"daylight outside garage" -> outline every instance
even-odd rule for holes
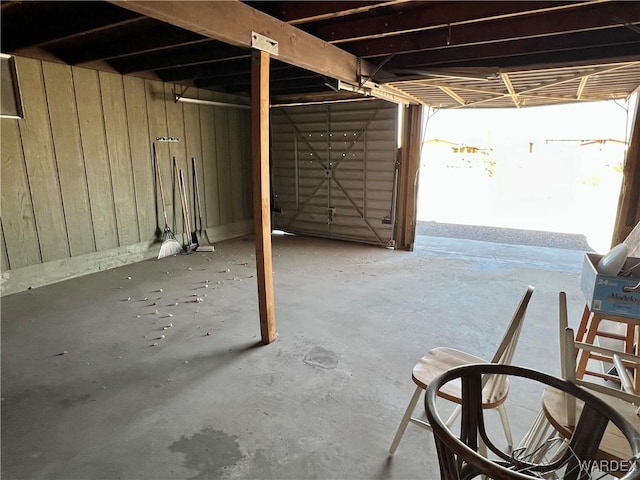
[[[8,479],[299,479],[444,478],[441,441],[446,433],[424,404],[424,391],[442,371],[463,363],[503,362],[561,377],[556,385],[575,392],[578,384],[607,395],[605,415],[589,415],[589,436],[575,435],[581,462],[615,457],[625,469],[636,448],[633,438],[638,422],[636,262],[640,238],[640,120],[635,98],[640,86],[640,5],[636,2],[419,2],[399,0],[363,2],[117,1],[1,2],[2,66],[0,252],[1,286],[1,476]],[[465,410],[450,426],[463,428],[467,466],[479,459],[475,420],[486,419],[485,446],[506,461],[527,460],[540,445],[564,447],[573,430],[571,406],[540,386],[493,376],[487,388],[472,374],[463,388],[440,392],[444,414]],[[544,246],[496,236],[503,229],[531,240],[538,233],[570,242]],[[610,295],[588,291],[608,272],[627,289]],[[591,435],[611,417],[633,440],[605,433],[597,447]],[[613,193],[600,203],[585,191],[607,184]],[[489,238],[463,236],[471,228],[492,228]],[[574,108],[565,121],[547,108]],[[554,470],[571,468],[566,448]],[[604,327],[613,320],[616,338],[603,337]],[[521,118],[531,115],[537,124],[529,128]],[[601,123],[612,130],[583,130]],[[599,114],[587,109],[608,102]],[[612,151],[605,163],[598,154]]]
[[[419,181],[418,221],[563,233],[583,236],[583,240],[575,238],[573,247],[605,252],[611,247],[632,120],[634,116],[635,96],[625,100],[524,108],[433,111],[426,122]],[[478,230],[479,239],[504,241],[505,237],[499,234],[492,240],[489,231]],[[422,233],[438,233],[438,225],[422,225]],[[530,242],[531,238],[520,234],[521,241]]]

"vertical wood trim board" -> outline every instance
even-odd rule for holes
[[[271,343],[276,340],[275,310],[272,258],[269,156],[270,152],[269,143],[269,54],[263,51],[254,51],[252,55],[252,72],[251,87],[252,109],[252,152],[254,211],[257,281],[259,306],[261,337],[263,345]]]
[[[171,160],[172,176],[172,183],[167,184],[174,189],[164,187],[165,191],[169,189],[174,200],[174,216],[175,228],[174,233],[177,239],[183,243],[189,243],[189,233],[185,235],[186,231],[181,197],[179,187],[179,170],[184,172],[187,164],[186,160],[184,126],[182,103],[177,103],[173,101],[172,86],[164,84],[168,136],[176,137],[180,140],[176,143],[168,143]],[[173,174],[173,165],[174,159],[178,173]]]
[[[43,63],[44,80],[47,93],[49,116],[52,133],[54,149],[64,207],[64,215],[69,236],[70,256],[81,255],[95,251],[95,242],[88,196],[88,191],[80,138],[80,132],[70,67],[65,65],[50,63]]]
[[[26,171],[18,127],[18,120],[8,119],[1,119],[0,124],[2,139],[2,161],[0,173],[1,189],[2,221],[8,268],[19,268],[42,262],[40,251],[29,184]]]
[[[169,221],[176,213],[176,222],[170,226],[178,236],[182,233],[182,212],[179,198],[172,195],[173,180],[171,161],[173,156],[184,173],[192,222],[194,217],[191,157],[195,157],[199,171],[203,227],[219,227],[220,239],[237,235],[235,225],[252,218],[251,204],[247,202],[251,189],[250,117],[244,112],[229,113],[229,108],[176,104],[171,97],[171,86],[160,82],[20,57],[16,61],[23,94],[25,119],[1,119],[2,144],[0,170],[1,203],[0,266],[3,272],[14,272],[13,278],[21,278],[21,285],[29,283],[25,277],[36,271],[39,264],[64,265],[56,262],[75,257],[102,259],[107,251],[115,255],[128,245],[143,245],[158,240],[161,212],[151,154],[151,144],[163,136],[178,136],[181,142],[173,144],[155,142],[166,195]],[[196,89],[197,97],[233,103],[234,97]],[[19,291],[20,286],[7,284],[10,291]],[[73,275],[77,275],[79,262],[74,262]],[[58,281],[63,275],[51,275]]]
[[[252,192],[253,188],[251,156],[251,110],[240,110],[241,131],[241,152],[243,169],[242,176],[244,188],[243,209],[243,219],[248,220],[253,219],[252,200]]]
[[[194,198],[195,192],[193,179],[192,158],[196,163],[196,169],[200,177],[199,182],[200,190],[202,190],[202,144],[200,130],[200,121],[199,106],[192,104],[183,104],[184,120],[186,159],[185,181],[189,192],[188,199],[192,225],[191,226],[192,231],[198,230],[198,221],[196,213],[196,202]],[[200,204],[204,211],[202,192],[200,192]],[[205,225],[206,214],[201,213],[203,221],[203,229]]]
[[[139,242],[139,232],[131,160],[131,152],[129,146],[129,135],[126,115],[124,91],[122,76],[100,71],[99,75],[104,112],[108,153],[111,170],[119,241],[120,246],[128,245]]]
[[[240,143],[242,136],[241,132],[240,113],[240,109],[230,108],[228,112],[228,116],[230,132],[235,132],[235,135],[229,135],[229,157],[231,169],[230,173],[231,183],[231,210],[233,222],[240,222],[243,218],[243,206],[244,186],[242,180],[242,159]]]
[[[10,269],[9,261],[7,255],[7,251],[5,239],[4,234],[4,229],[2,225],[2,220],[0,216],[0,271],[6,271]]]
[[[233,219],[232,209],[231,174],[229,148],[229,137],[230,129],[228,117],[228,109],[221,107],[214,107],[215,113],[216,144],[218,190],[220,217],[220,223],[225,224],[232,223]]]
[[[242,169],[241,176],[243,183],[243,197],[242,201],[243,205],[243,220],[249,220],[253,218],[252,203],[252,176],[251,153],[251,112],[243,109],[239,111],[241,118],[240,133],[241,157]]]
[[[148,119],[144,80],[137,78],[123,76],[126,112],[133,176],[140,240],[144,242],[153,240],[156,236],[157,218],[154,197],[154,173],[149,135]]]
[[[118,240],[113,192],[103,115],[100,89],[97,71],[73,68],[72,72],[75,86],[75,94],[80,126],[80,135],[88,186],[89,204],[95,238],[95,247],[97,251],[109,250],[118,247]]]
[[[206,217],[203,219],[208,227],[213,227],[221,224],[220,218],[219,189],[217,180],[218,176],[218,169],[217,140],[215,122],[215,108],[204,106],[200,106],[199,109],[203,159],[203,166],[201,174],[203,181],[203,196],[204,204],[203,209],[206,213]],[[214,98],[211,92],[199,91],[199,97],[203,99],[210,100]]]
[[[42,259],[46,262],[70,256],[70,251],[64,215],[56,162],[55,162],[41,63],[35,60],[21,58],[16,60],[21,86],[24,90],[23,103],[25,118],[19,125],[26,168],[34,210],[37,231]]]
[[[166,113],[164,97],[164,86],[161,82],[155,81],[145,81],[145,86],[149,132],[150,137],[148,143],[155,143],[157,159],[159,169],[165,194],[165,203],[169,225],[175,234],[177,228],[173,222],[173,214],[174,210],[173,195],[171,195],[172,178],[171,169],[171,159],[168,144],[154,141],[159,137],[168,136],[168,131],[166,119]],[[156,193],[158,200],[158,215],[160,226],[164,230],[164,222],[161,211],[162,207],[160,199],[160,194],[159,189]]]

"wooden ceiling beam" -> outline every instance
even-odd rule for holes
[[[169,68],[156,71],[156,74],[164,81],[178,81],[199,79],[230,75],[236,72],[244,72],[249,73],[251,68],[250,55],[246,55],[241,58],[237,58],[230,60],[219,61],[180,67]]]
[[[239,72],[234,74],[215,76],[211,76],[195,80],[197,85],[202,88],[221,87],[227,85],[231,85],[250,84],[250,72]],[[317,74],[302,71],[298,73],[292,73],[290,69],[284,69],[272,69],[270,73],[270,77],[273,82],[284,82],[298,80],[316,81],[319,78]]]
[[[334,44],[384,37],[423,31],[443,27],[474,23],[562,9],[572,9],[582,4],[557,1],[523,1],[515,2],[493,1],[482,2],[466,2],[460,6],[446,2],[417,2],[408,4],[399,12],[389,15],[321,26],[317,30],[319,36]]]
[[[133,25],[127,25],[88,35],[81,42],[76,38],[54,42],[48,45],[47,49],[66,62],[73,65],[92,61],[105,60],[146,52],[153,52],[184,45],[195,45],[209,40],[204,36],[169,25],[164,24],[154,19],[147,18]]]
[[[550,37],[615,27],[624,27],[626,23],[633,25],[640,24],[640,3],[632,2],[627,5],[613,4],[590,5],[579,10],[574,8],[537,14],[462,25],[450,25],[425,32],[404,34],[404,35],[357,42],[350,44],[350,50],[363,58],[408,52],[455,48],[472,45],[497,43],[530,38]]]
[[[250,55],[246,55],[242,57],[227,60],[188,66],[164,69],[155,71],[158,76],[165,81],[197,80],[201,84],[210,86],[217,85],[222,85],[226,82],[230,84],[236,83],[236,81],[246,79],[249,83],[251,67]],[[270,78],[273,80],[285,79],[289,76],[295,76],[316,75],[309,71],[274,60],[270,62],[271,68]]]
[[[356,82],[360,80],[359,73],[368,77],[372,67],[366,62],[361,62],[353,55],[321,40],[293,26],[289,25],[238,1],[216,2],[183,1],[179,2],[132,0],[110,0],[116,5],[228,44],[247,48],[251,48],[251,33],[256,32],[278,42],[279,48],[278,60],[348,82]]]
[[[119,73],[128,74],[151,70],[158,70],[174,68],[178,66],[185,67],[202,64],[211,64],[222,61],[233,60],[241,57],[249,59],[250,54],[247,50],[230,46],[214,40],[208,40],[196,45],[179,46],[154,52],[147,52],[112,59],[108,61]]]
[[[144,17],[133,12],[117,8],[107,3],[99,2],[14,2],[6,5],[2,3],[2,23],[1,36],[2,48],[4,52],[12,51],[24,48],[40,46],[49,42],[111,27],[117,25],[135,22]]]
[[[640,40],[635,32],[623,27],[595,32],[583,32],[554,37],[546,37],[534,39],[524,39],[489,45],[475,45],[462,47],[396,55],[385,65],[385,69],[391,71],[395,68],[409,68],[472,67],[498,67],[503,68],[520,67],[528,65],[540,65],[570,63],[598,63],[602,61],[612,64],[615,58],[626,58],[634,60],[640,58]]]
[[[299,2],[293,2],[289,1],[281,2],[282,7],[280,12],[284,21],[292,25],[296,25],[306,23],[331,19],[370,11],[378,8],[391,6],[407,2],[408,0],[387,0],[378,2],[366,1],[336,1],[314,2],[307,1]]]

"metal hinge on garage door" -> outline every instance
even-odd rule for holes
[[[396,105],[382,101],[363,101],[359,102],[271,108],[272,164],[272,179],[274,218],[274,228],[294,233],[383,245],[393,245],[393,226],[390,220],[394,206],[397,144],[396,134],[398,109]]]

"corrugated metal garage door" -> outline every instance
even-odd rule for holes
[[[355,102],[307,106],[271,108],[272,157],[274,228],[289,232],[391,246],[394,234],[391,222],[394,197],[397,143],[396,136],[398,110],[396,105],[382,101]]]

